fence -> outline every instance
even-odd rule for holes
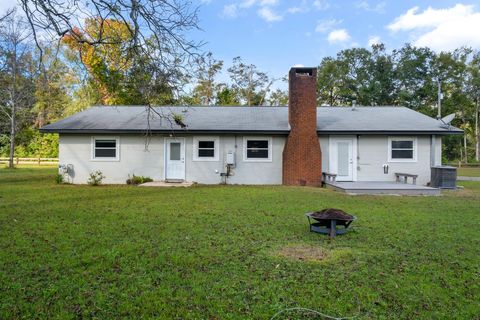
[[[58,158],[40,158],[42,157],[34,158],[28,158],[14,157],[14,161],[15,165],[23,164],[40,165],[58,165]],[[9,158],[7,157],[0,157],[0,164],[5,163],[3,164],[8,164],[9,162]]]
[[[457,162],[455,163],[449,163],[445,164],[448,165],[456,167],[475,168],[480,168],[480,163],[465,163]]]

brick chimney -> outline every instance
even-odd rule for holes
[[[293,67],[289,73],[289,122],[291,129],[283,153],[283,185],[297,185],[320,186],[322,177],[321,149],[317,133],[317,113],[316,90],[316,68],[299,68]]]

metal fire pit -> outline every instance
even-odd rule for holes
[[[349,215],[351,216],[351,218],[347,217],[342,218],[338,217],[332,218],[320,218],[313,215],[317,212],[308,212],[306,214],[309,223],[310,231],[323,234],[328,234],[332,238],[336,236],[336,235],[340,235],[344,234],[349,230],[347,230],[351,223],[357,219],[356,216]],[[338,228],[339,226],[343,226],[343,228]],[[316,222],[312,222],[313,219]]]

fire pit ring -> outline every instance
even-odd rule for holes
[[[310,231],[323,234],[328,234],[332,238],[338,235],[346,234],[347,230],[351,223],[357,219],[356,216],[348,214],[341,210],[332,208],[319,211],[313,212],[309,212],[305,214],[308,219]],[[338,226],[343,226],[343,228],[338,228]],[[316,222],[312,222],[313,219]]]

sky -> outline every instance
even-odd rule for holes
[[[342,49],[353,47],[368,47],[372,44],[382,42],[391,50],[401,47],[404,43],[411,43],[418,46],[426,46],[436,51],[449,50],[464,46],[480,49],[480,0],[464,2],[441,0],[410,1],[406,0],[242,0],[199,0],[199,25],[203,30],[192,33],[193,39],[205,41],[204,50],[211,51],[216,59],[224,60],[227,68],[234,57],[241,56],[245,62],[253,64],[273,77],[281,77],[287,74],[290,67],[295,65],[318,66],[322,58],[335,55]]]
[[[426,46],[436,51],[449,50],[464,46],[480,49],[480,0],[471,0],[464,2],[449,0],[422,0],[418,1],[404,0],[191,0],[194,6],[199,5],[199,25],[201,29],[187,34],[187,38],[205,42],[202,50],[206,52],[211,51],[217,60],[223,60],[225,67],[218,81],[228,81],[226,70],[234,57],[241,56],[246,63],[253,64],[273,78],[280,78],[286,75],[293,65],[317,66],[325,56],[334,56],[342,49],[354,47],[368,47],[374,43],[384,43],[389,51],[400,47],[407,42],[418,46]],[[15,0],[0,0],[0,8],[1,12],[15,4]],[[286,84],[277,82],[273,87],[285,88]]]

